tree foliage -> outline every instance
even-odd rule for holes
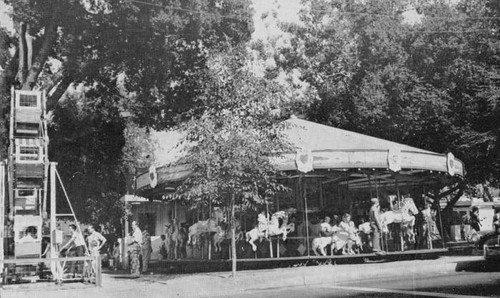
[[[227,53],[219,52],[213,55],[210,61],[210,67],[203,75],[203,92],[196,98],[203,103],[203,110],[199,117],[195,117],[181,125],[181,130],[185,132],[184,142],[188,147],[186,155],[178,163],[189,164],[195,173],[185,181],[177,191],[176,197],[186,199],[194,206],[211,203],[215,206],[230,206],[231,199],[234,195],[242,205],[250,209],[263,204],[273,196],[274,192],[283,188],[275,179],[277,173],[270,162],[269,157],[287,148],[287,143],[282,139],[279,125],[271,107],[275,101],[279,101],[282,94],[279,85],[253,75],[246,66],[247,58],[244,50],[237,48]]]
[[[2,113],[0,138],[6,139],[5,125],[9,110],[10,86],[26,89],[43,89],[49,91],[48,107],[50,111],[50,159],[59,163],[59,169],[80,218],[91,220],[106,220],[104,208],[114,206],[125,190],[126,177],[133,167],[143,165],[131,160],[140,158],[146,150],[138,150],[145,138],[140,138],[140,131],[153,127],[161,129],[180,121],[198,102],[194,100],[200,89],[195,74],[204,71],[209,50],[222,42],[236,45],[248,40],[253,29],[252,12],[249,0],[222,1],[218,0],[158,0],[148,1],[96,0],[62,0],[46,1],[24,0],[4,0],[11,8],[15,34],[0,28],[0,90]],[[114,214],[119,217],[121,212],[118,208]]]
[[[443,1],[419,1],[416,8],[422,18],[419,22],[411,23],[404,18],[409,2],[403,1],[335,1],[311,0],[305,2],[305,8],[301,13],[302,24],[284,24],[287,31],[294,34],[290,48],[283,49],[278,64],[284,69],[298,69],[304,81],[308,82],[317,95],[309,115],[312,120],[439,152],[451,151],[465,162],[469,178],[472,182],[488,180],[498,182],[500,158],[498,121],[499,55],[498,21],[499,11],[493,1],[463,1],[456,4]]]

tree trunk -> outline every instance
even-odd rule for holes
[[[235,278],[236,276],[237,263],[236,262],[236,240],[235,219],[235,195],[233,192],[231,199],[231,229],[232,233],[231,238],[231,246],[232,254],[231,252],[232,258],[232,277]]]
[[[57,39],[58,35],[57,31],[58,11],[58,6],[53,4],[53,9],[51,18],[50,22],[44,29],[44,35],[42,44],[40,49],[24,81],[21,82],[23,90],[31,90],[34,85],[35,85],[39,75],[42,70]]]

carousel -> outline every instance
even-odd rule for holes
[[[370,224],[370,209],[377,200],[382,233],[381,242],[382,251],[390,253],[421,249],[434,249],[444,246],[442,220],[440,211],[443,199],[461,187],[465,170],[462,162],[454,157],[452,153],[440,154],[394,142],[291,117],[285,124],[284,136],[297,150],[292,152],[283,152],[272,157],[272,163],[281,174],[277,179],[289,190],[281,193],[259,211],[238,210],[238,259],[277,258],[336,257],[348,254],[362,255],[373,251]],[[194,249],[179,248],[192,253],[183,253],[186,258],[228,258],[230,249],[225,224],[226,213],[223,208],[215,210],[208,204],[205,210],[197,210],[185,216],[182,225],[177,231],[183,230],[186,248],[201,242],[205,243],[197,254]],[[188,165],[174,166],[167,165],[150,166],[149,171],[136,175],[137,193],[144,197],[159,200],[175,190],[178,185],[193,172]],[[170,222],[178,222],[177,218],[171,218]]]

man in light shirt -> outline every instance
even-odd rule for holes
[[[132,221],[132,231],[131,236],[129,236],[127,241],[128,247],[128,252],[130,253],[131,269],[131,273],[136,276],[139,276],[141,271],[140,264],[140,257],[142,241],[142,232],[139,227],[136,221]]]
[[[77,229],[76,225],[72,224],[71,223],[70,228],[72,234],[70,240],[61,248],[61,252],[67,249],[66,255],[71,256],[75,256],[77,257],[84,256],[85,252],[85,241],[81,233]],[[80,267],[82,263],[78,261],[76,262],[71,262],[70,273],[73,273],[73,277],[77,272],[79,273],[81,272]]]

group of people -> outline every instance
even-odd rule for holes
[[[100,254],[100,251],[107,241],[105,237],[101,233],[97,231],[97,226],[91,225],[88,229],[88,234],[85,238],[79,230],[75,224],[71,224],[70,227],[71,238],[61,247],[59,253],[64,256],[73,257],[79,257],[87,255],[96,256]],[[78,274],[83,273],[82,266],[82,262],[79,261],[75,262],[70,262],[70,272],[74,277]],[[48,247],[44,253],[45,256],[48,252]]]

